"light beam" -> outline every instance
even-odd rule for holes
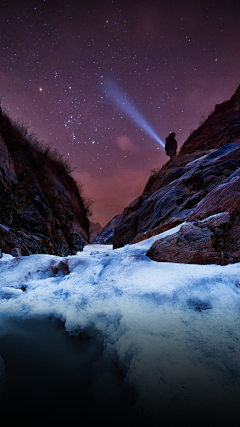
[[[107,95],[118,107],[120,109],[125,113],[142,128],[156,141],[163,147],[165,148],[165,145],[143,116],[133,105],[121,92],[115,83],[111,82],[105,82],[103,87],[107,89]]]

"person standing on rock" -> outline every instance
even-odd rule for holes
[[[176,156],[177,145],[177,141],[175,139],[175,133],[170,133],[168,137],[166,139],[165,150],[167,155],[171,158],[175,156]]]

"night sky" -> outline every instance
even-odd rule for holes
[[[107,94],[106,83],[113,82],[148,122],[164,142],[170,132],[175,132],[179,147],[207,115],[212,112],[216,103],[220,103],[232,96],[240,82],[240,34],[239,29],[240,1],[135,1],[108,1],[100,2],[39,0],[35,1],[10,1],[0,1],[0,94],[3,109],[13,118],[20,118],[39,139],[57,148],[70,162],[75,171],[73,175],[76,180],[82,183],[85,197],[95,201],[92,207],[94,221],[98,221],[103,226],[141,193],[152,169],[162,166],[168,159],[163,148],[120,109]]]

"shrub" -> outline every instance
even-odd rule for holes
[[[71,190],[75,192],[79,203],[83,203],[84,209],[88,218],[92,216],[91,206],[95,202],[91,199],[87,199],[82,195],[83,191],[83,187],[81,183],[75,181],[73,177],[70,174],[74,171],[68,159],[67,160],[60,154],[56,148],[52,148],[50,144],[45,144],[41,141],[38,140],[37,136],[33,133],[29,133],[28,128],[24,122],[23,119],[13,120],[6,115],[0,105],[0,133],[3,139],[8,146],[10,151],[14,149],[19,142],[33,148],[32,153],[35,158],[36,166],[41,169],[46,165],[55,172],[57,172],[61,180],[67,183]]]
[[[154,175],[162,169],[161,167],[157,167],[159,168],[155,168],[151,169],[150,174],[149,176],[153,176]]]
[[[65,175],[69,175],[73,170],[68,160],[64,159],[62,155],[58,151],[56,148],[52,148],[50,144],[45,144],[37,139],[37,136],[33,133],[29,133],[28,128],[22,119],[14,120],[10,118],[4,113],[0,106],[0,132],[2,136],[6,143],[10,143],[14,140],[19,140],[32,147],[40,158],[40,162],[43,166],[47,162],[54,169]]]

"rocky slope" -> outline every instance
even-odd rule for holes
[[[68,173],[67,168],[57,154],[45,149],[27,136],[26,132],[10,120],[0,108],[0,235],[1,251],[7,253],[28,255],[32,253],[48,253],[63,256],[73,254],[82,249],[89,239],[89,222],[87,216],[87,212],[75,181]]]
[[[112,218],[101,231],[97,237],[91,242],[94,244],[112,244],[113,240],[113,236],[115,228],[120,224],[122,217],[122,215],[120,214]]]
[[[215,110],[201,126],[191,134],[176,157],[169,160],[160,171],[150,177],[142,195],[133,202],[124,210],[121,222],[114,231],[113,242],[114,248],[145,239],[187,221],[176,236],[164,241],[155,242],[154,247],[148,251],[148,255],[153,259],[160,261],[166,261],[204,263],[214,262],[223,264],[240,261],[240,225],[239,221],[240,203],[240,85],[236,92],[230,100],[215,106]],[[226,212],[229,214],[222,215],[217,219],[200,222],[214,215]]]
[[[90,223],[89,233],[90,235],[89,242],[92,243],[93,243],[94,239],[100,234],[103,228],[102,227],[98,222],[96,223],[95,223],[91,221],[89,221]]]

